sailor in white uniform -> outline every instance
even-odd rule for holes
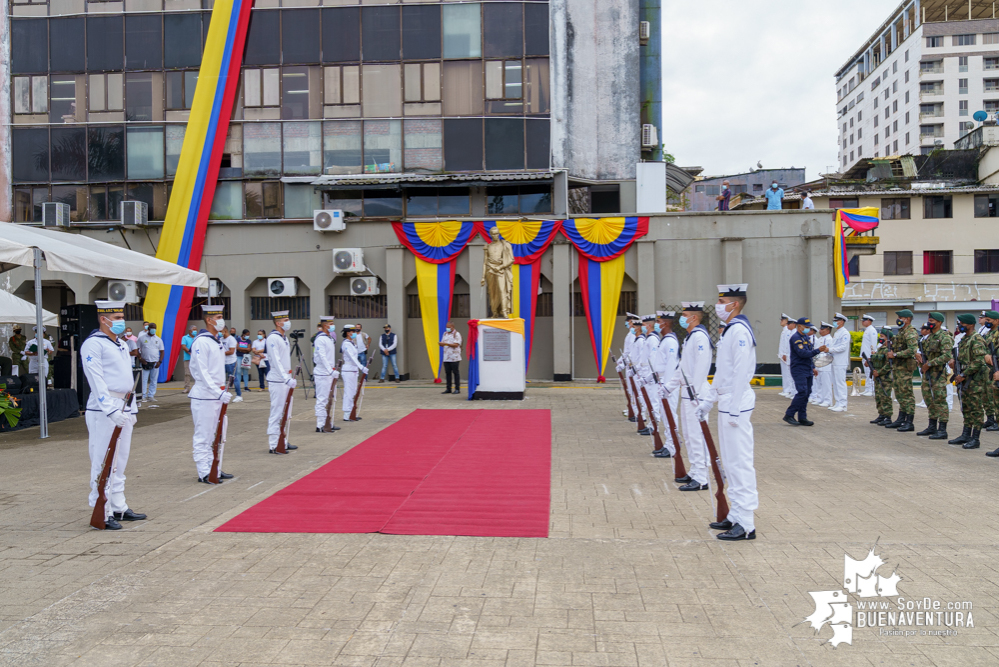
[[[852,337],[846,327],[847,317],[841,313],[837,312],[834,317],[835,328],[832,335],[832,342],[828,344],[829,352],[833,354],[832,369],[832,403],[830,410],[844,413],[847,409],[847,390],[846,377],[849,366],[852,343]]]
[[[190,371],[195,383],[189,394],[194,425],[193,446],[193,457],[197,470],[198,481],[207,484],[214,458],[213,445],[217,433],[222,406],[230,402],[234,396],[226,388],[227,382],[225,367],[226,356],[224,343],[219,339],[219,332],[226,332],[223,314],[224,305],[201,305],[204,325],[190,345]],[[233,475],[221,471],[222,452],[220,452],[219,480],[232,479]],[[227,415],[223,421],[222,442],[224,443],[228,419]]]
[[[637,431],[639,435],[651,436],[656,423],[656,414],[649,414],[649,404],[653,405],[654,411],[654,400],[650,386],[653,382],[650,358],[658,346],[660,339],[655,330],[656,317],[654,313],[642,317],[641,328],[641,345],[637,347],[635,363],[636,375],[635,379],[638,390],[637,398],[646,423],[646,429]],[[645,402],[645,395],[649,396],[649,402]],[[641,392],[645,386],[645,394]]]
[[[271,312],[275,327],[266,338],[266,356],[269,366],[266,378],[270,395],[270,411],[267,430],[270,453],[278,454],[277,447],[280,436],[285,403],[289,396],[297,385],[297,381],[293,376],[290,358],[290,345],[287,339],[287,334],[291,327],[288,310]],[[285,450],[294,450],[298,447],[288,444],[288,432],[285,436]],[[287,413],[291,414],[292,402]]]
[[[320,317],[320,323],[321,331],[316,337],[313,344],[314,377],[316,402],[315,401],[316,432],[322,433],[340,430],[331,419],[331,426],[329,430],[325,429],[329,400],[340,374],[336,367],[336,334],[332,327],[336,317],[324,315]],[[330,404],[330,410],[335,409],[334,405]]]
[[[344,383],[344,392],[342,403],[343,421],[360,421],[362,417],[358,416],[352,420],[350,416],[354,406],[354,400],[360,373],[367,374],[368,368],[360,363],[357,348],[354,342],[356,335],[356,330],[353,325],[345,325],[342,331],[343,340],[341,344],[342,366],[341,373]]]
[[[665,397],[675,423],[679,423],[678,407],[679,388],[666,395],[665,385],[676,372],[679,361],[679,342],[672,330],[675,311],[657,311],[657,333],[662,337],[655,352],[650,358],[650,364],[659,381],[650,386],[655,392],[653,403],[657,413],[657,418],[665,434],[663,439],[664,449],[653,454],[657,457],[666,458],[675,455],[675,445],[668,430],[668,422],[663,411],[662,398]]]
[[[810,402],[820,407],[832,407],[832,365],[828,364],[817,368],[818,373],[813,383],[813,392]],[[822,321],[818,333],[814,338],[813,347],[829,346],[832,342],[831,333],[834,325]]]
[[[874,317],[868,314],[863,314],[861,320],[863,328],[863,335],[861,345],[861,360],[866,357],[869,361],[878,346],[878,332],[874,325]],[[864,362],[865,384],[864,391],[860,393],[863,396],[874,396],[874,383],[871,369],[866,362]]]
[[[711,366],[713,345],[708,331],[702,324],[704,302],[682,302],[683,311],[679,319],[679,325],[687,331],[682,347],[679,364],[676,371],[666,384],[665,389],[667,395],[679,390],[683,433],[687,449],[688,459],[687,476],[674,481],[684,484],[678,488],[682,491],[708,490],[708,470],[709,462],[707,448],[697,415],[697,410],[688,390],[688,384],[696,391],[705,383]]]
[[[635,342],[636,338],[634,327],[634,322],[637,317],[630,313],[626,314],[625,326],[628,331],[624,339],[621,357],[618,359],[616,369],[624,374],[625,380],[624,384],[626,396],[634,414],[636,405],[628,379],[629,375],[628,361],[631,350]],[[629,420],[636,423],[637,417],[634,416]],[[627,410],[623,413],[627,416]]]
[[[709,524],[711,528],[725,531],[717,535],[718,539],[732,541],[756,538],[754,514],[759,505],[754,457],[754,437],[751,419],[755,403],[755,393],[750,384],[756,368],[756,341],[750,322],[741,312],[745,306],[748,284],[719,285],[719,297],[716,312],[720,320],[728,324],[718,344],[714,382],[701,390],[702,404],[699,410],[702,417],[714,402],[718,403],[719,454],[726,474],[727,493],[730,509],[726,520]]]
[[[137,513],[129,508],[124,495],[125,471],[129,457],[133,427],[136,422],[137,406],[134,398],[127,407],[123,400],[134,387],[129,350],[123,339],[117,338],[125,332],[124,302],[96,301],[99,329],[93,331],[81,345],[80,352],[83,368],[91,390],[86,409],[86,422],[89,436],[90,474],[89,506],[94,507],[100,494],[97,487],[112,434],[117,426],[121,428],[110,479],[110,488],[107,496],[105,528],[114,530],[121,529],[120,521],[146,520],[146,515]]]
[[[781,319],[781,330],[779,338],[778,353],[782,379],[782,390],[779,395],[789,398],[793,398],[795,393],[793,382],[790,371],[790,350],[789,345],[790,337],[794,334],[795,330],[793,323],[794,319],[782,312]]]

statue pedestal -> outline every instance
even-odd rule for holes
[[[484,319],[478,321],[478,332],[476,344],[476,357],[478,364],[478,384],[472,397],[473,400],[523,400],[526,387],[526,366],[524,336],[520,333],[490,326],[490,323],[509,323],[517,320],[492,320]]]

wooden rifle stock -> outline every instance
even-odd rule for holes
[[[367,376],[367,373],[359,372],[359,375],[357,387],[354,398],[354,403],[349,418],[351,421],[356,420],[361,400],[363,396],[363,386]],[[366,368],[370,367],[371,359],[369,358],[366,364]]]
[[[681,439],[669,404],[666,396],[662,396],[661,399],[664,415],[665,413],[671,436],[674,443],[675,452],[672,457],[674,466],[674,479],[679,479],[687,476],[687,473],[681,452]],[[654,378],[658,385],[658,376],[654,373]]]
[[[213,460],[209,475],[209,482],[213,484],[221,483],[218,477],[223,444],[224,421],[228,406],[228,403],[224,403],[221,407],[219,417],[215,438],[213,444]],[[235,375],[229,377],[225,391],[227,392],[232,388]]]
[[[293,394],[293,388],[289,388],[287,394],[284,406],[280,428],[279,439],[275,451],[282,454],[287,451],[286,446],[289,412]],[[292,378],[296,377],[299,373],[301,369],[301,365],[299,365],[292,376]]]
[[[636,415],[637,419],[638,430],[644,430],[646,426],[641,410],[640,405]],[[632,395],[636,397],[636,403],[639,393],[633,375],[629,379],[632,389]]]
[[[715,482],[715,491],[714,495],[716,515],[716,521],[720,522],[726,520],[729,513],[729,506],[724,492],[725,484],[724,478],[721,470],[720,461],[715,444],[706,420],[699,420],[700,425],[710,457],[712,471]],[[699,406],[699,400],[684,376],[685,382],[689,396],[692,402]]]
[[[629,421],[634,418],[634,413],[628,393],[627,389],[627,385],[623,371],[617,371],[626,398],[627,412]],[[615,359],[613,354],[611,354],[611,358],[615,365],[617,360]]]
[[[337,379],[334,379],[332,383],[326,407],[327,415],[323,430],[329,432],[332,428],[332,414],[335,407],[337,386]],[[337,363],[336,369],[339,374],[342,364],[342,360]]]
[[[645,403],[650,415],[650,419],[652,423],[652,427],[654,440],[654,451],[658,452],[662,450],[664,446],[659,431],[659,426],[656,420],[653,405],[644,385],[640,389]]]
[[[112,433],[105,455],[101,474],[97,482],[98,497],[95,504],[90,523],[92,527],[101,530],[105,529],[106,514],[107,492],[109,485],[109,480],[113,470],[118,441],[123,427],[117,425]],[[139,378],[136,378],[132,390],[125,396],[122,408],[122,414],[131,405]]]

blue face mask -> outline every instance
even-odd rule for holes
[[[110,327],[111,331],[116,335],[120,335],[124,332],[126,328],[126,324],[124,320],[113,321]]]
[[[653,329],[656,334],[660,333],[661,328],[659,323],[655,323]]]
[[[679,319],[679,323],[681,328],[685,329],[688,327],[689,321],[686,317],[681,315]]]

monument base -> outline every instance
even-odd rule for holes
[[[470,400],[523,400],[526,389],[526,367],[524,335],[516,331],[510,330],[510,325],[518,321],[509,319],[493,320],[484,319],[477,322],[476,356],[478,363],[478,383]],[[524,330],[521,323],[519,330]]]
[[[503,401],[512,400],[524,400],[524,392],[486,392],[488,391],[477,390],[471,400],[499,400]]]

